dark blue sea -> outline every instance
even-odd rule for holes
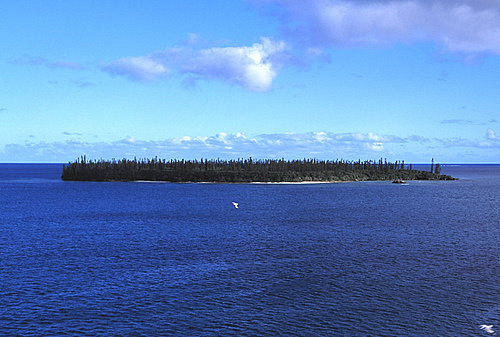
[[[461,178],[457,181],[411,181],[406,185],[378,182],[296,185],[260,184],[208,184],[63,182],[59,179],[62,164],[0,164],[0,336],[477,336],[490,335],[478,326],[486,323],[500,332],[500,165],[443,165],[442,172]],[[239,203],[239,209],[232,207],[233,200]]]

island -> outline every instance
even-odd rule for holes
[[[403,160],[392,163],[381,159],[377,161],[359,161],[305,159],[301,160],[270,159],[260,160],[247,159],[227,160],[218,159],[214,160],[205,159],[195,160],[169,160],[154,158],[150,159],[94,160],[88,160],[84,156],[63,166],[62,180],[69,181],[149,181],[182,182],[246,183],[315,182],[374,181],[441,180],[455,180],[456,178],[440,174],[439,164],[432,163],[430,171],[414,170],[411,164],[406,166]]]

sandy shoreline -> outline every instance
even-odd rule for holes
[[[250,184],[323,184],[338,183],[351,182],[355,182],[353,181],[304,181],[300,182],[250,182]]]
[[[177,182],[161,181],[139,180],[135,180],[130,182],[139,183],[167,183],[190,184],[270,184],[293,185],[298,184],[296,185],[313,184],[330,184],[335,183],[356,182],[354,181],[313,181],[291,182],[192,182],[188,181],[184,182]]]

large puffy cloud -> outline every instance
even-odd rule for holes
[[[263,37],[260,43],[255,43],[251,46],[229,47],[218,47],[195,50],[191,44],[178,47],[174,47],[145,56],[122,58],[104,66],[103,70],[114,75],[123,75],[135,80],[152,80],[167,75],[170,71],[205,79],[217,79],[242,86],[253,91],[266,91],[270,89],[273,81],[282,62],[287,45],[281,41],[273,41],[272,39]]]
[[[487,53],[500,54],[500,2],[491,0],[377,0],[371,1],[357,0],[252,0],[258,2],[273,2],[281,4],[285,8],[284,23],[291,37],[304,39],[306,43],[316,45],[351,46],[384,45],[399,42],[407,43],[432,41],[451,51],[470,53]]]
[[[184,65],[183,71],[209,77],[224,79],[234,83],[240,84],[254,91],[265,91],[269,89],[276,74],[276,65],[273,58],[278,54],[284,51],[285,47],[284,42],[274,42],[267,38],[263,38],[261,43],[256,43],[249,47],[239,47],[213,48],[202,50],[188,61]]]

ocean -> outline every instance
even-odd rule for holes
[[[491,335],[478,327],[485,323],[500,332],[500,165],[442,165],[442,173],[461,178],[456,181],[411,181],[404,185],[387,182],[354,182],[331,184],[187,184],[133,182],[64,182],[59,179],[63,164],[0,164],[0,335],[5,336],[472,336]]]

